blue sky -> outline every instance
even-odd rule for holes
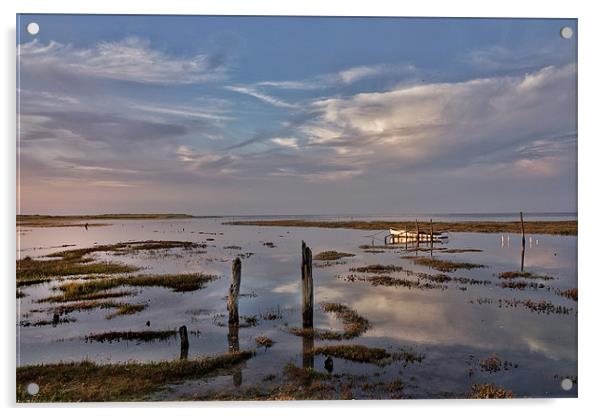
[[[576,24],[575,20],[247,17],[20,15],[18,28],[19,60],[20,204],[22,213],[179,212],[202,214],[429,212],[576,211]],[[24,28],[31,20],[40,24],[40,34],[31,37]],[[568,41],[559,36],[560,27],[572,26],[575,36]]]

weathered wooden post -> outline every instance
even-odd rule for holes
[[[418,221],[416,218],[416,232],[417,248],[418,248],[420,240],[419,228]]]
[[[181,350],[180,359],[185,361],[188,357],[189,345],[187,327],[184,325],[179,328],[179,333],[181,344]]]
[[[237,352],[240,350],[239,343],[239,323],[238,300],[241,283],[241,261],[238,257],[232,261],[231,285],[230,283],[227,304],[227,308],[229,313],[228,326],[228,348],[230,352]],[[242,383],[242,370],[236,370],[233,374],[233,385],[238,388]]]
[[[433,243],[434,245],[433,236],[433,222],[431,218],[430,221],[430,240],[431,258],[433,254]]]
[[[404,231],[405,247],[405,251],[407,251],[408,247],[408,238],[407,223],[405,223],[404,226]]]
[[[227,307],[229,314],[229,325],[239,325],[238,300],[240,290],[241,278],[241,260],[237,257],[232,263],[232,267],[231,284],[229,290],[228,298]]]
[[[302,240],[302,309],[303,328],[308,328],[313,327],[313,287],[312,264],[312,251]]]
[[[521,226],[522,237],[521,244],[521,272],[525,271],[524,270],[524,266],[525,248],[526,243],[525,238],[524,222],[523,217],[523,213],[521,210],[520,214]]]

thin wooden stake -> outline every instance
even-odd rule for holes
[[[419,228],[418,221],[416,218],[416,232],[417,248],[419,245],[420,239]]]
[[[430,220],[430,239],[431,257],[433,254],[433,222],[431,218]]]
[[[306,328],[313,327],[313,287],[312,264],[312,252],[303,240],[302,245],[302,309],[303,327]]]
[[[239,325],[238,300],[240,290],[241,280],[241,262],[240,258],[236,258],[232,263],[232,267],[231,284],[229,290],[228,301],[227,306],[229,314],[229,325]]]
[[[181,344],[181,350],[180,359],[185,360],[188,358],[189,344],[187,328],[185,325],[184,325],[179,328],[179,333]]]

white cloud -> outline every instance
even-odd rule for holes
[[[205,109],[200,109],[188,107],[174,107],[158,106],[138,104],[132,104],[131,108],[154,113],[172,115],[188,118],[198,118],[219,121],[229,120],[233,118],[221,114],[208,111]]]
[[[135,37],[130,37],[121,41],[113,42],[101,42],[89,48],[78,48],[53,41],[45,45],[36,40],[18,46],[18,57],[22,70],[58,71],[82,76],[152,84],[163,84],[170,85],[199,83],[222,78],[224,74],[224,67],[214,65],[209,55],[201,54],[185,57],[174,56],[152,48],[149,42]]]
[[[276,144],[280,146],[294,149],[298,150],[299,148],[298,142],[296,138],[275,138],[271,139],[271,141]]]
[[[520,76],[514,76],[478,79],[453,83],[435,83],[402,87],[384,92],[362,93],[343,98],[331,98],[316,100],[311,106],[321,114],[301,127],[308,138],[308,145],[332,148],[340,155],[347,155],[349,162],[383,167],[388,166],[398,169],[437,162],[442,165],[471,163],[471,159],[486,154],[495,154],[501,149],[515,148],[513,160],[521,166],[548,175],[554,170],[550,163],[527,163],[538,156],[520,154],[520,146],[543,137],[552,137],[559,133],[572,132],[576,130],[575,95],[574,82],[576,71],[574,64],[559,68],[549,67]]]

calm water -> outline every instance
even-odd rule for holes
[[[149,304],[141,313],[106,320],[107,309],[71,313],[76,322],[57,326],[25,327],[18,325],[23,320],[51,319],[50,305],[35,301],[52,294],[55,283],[26,287],[22,290],[27,296],[17,301],[18,365],[87,359],[99,362],[149,361],[178,359],[180,353],[178,340],[148,343],[120,342],[103,344],[86,342],[82,337],[97,332],[148,329],[145,324],[149,320],[153,330],[174,329],[186,324],[190,334],[190,357],[222,353],[228,350],[228,328],[218,325],[227,321],[225,298],[229,284],[231,262],[239,253],[255,253],[242,262],[242,295],[239,308],[241,315],[256,315],[259,319],[258,326],[239,329],[240,349],[255,348],[254,337],[264,335],[274,339],[275,345],[266,351],[261,348],[236,374],[178,385],[155,398],[170,399],[213,391],[235,390],[241,377],[243,388],[265,383],[260,380],[270,374],[280,375],[287,362],[302,364],[302,339],[286,332],[286,327],[301,326],[300,295],[300,267],[301,241],[305,240],[315,253],[332,250],[354,253],[356,257],[344,259],[345,264],[314,268],[315,303],[338,302],[348,306],[370,321],[373,327],[360,337],[347,342],[396,350],[403,349],[425,354],[422,363],[407,364],[395,363],[383,368],[368,364],[356,364],[338,359],[334,360],[335,373],[364,374],[369,381],[404,379],[404,394],[421,398],[466,394],[474,383],[490,382],[512,390],[518,396],[577,396],[577,386],[567,393],[560,386],[561,378],[577,376],[577,303],[556,294],[555,290],[577,287],[577,237],[537,235],[528,236],[524,270],[554,276],[555,280],[544,283],[552,289],[511,290],[499,287],[498,272],[519,270],[520,264],[520,236],[513,234],[501,245],[501,234],[451,233],[446,248],[482,248],[480,253],[434,254],[438,258],[485,264],[489,268],[457,271],[448,275],[492,281],[488,286],[449,283],[447,290],[419,290],[400,287],[376,287],[364,282],[348,282],[336,277],[348,273],[349,268],[374,263],[399,265],[418,272],[439,273],[406,260],[402,249],[376,253],[364,253],[358,246],[372,241],[364,236],[374,233],[358,230],[264,227],[222,225],[223,218],[158,221],[111,221],[111,226],[83,228],[31,228],[21,232],[18,256],[36,257],[60,250],[57,246],[75,244],[73,248],[133,240],[176,240],[206,242],[208,246],[204,254],[172,249],[160,256],[143,252],[126,256],[99,253],[94,257],[143,266],[143,273],[198,272],[214,273],[222,277],[198,292],[177,293],[161,288],[141,288],[123,301]],[[539,314],[522,307],[498,308],[497,299],[521,299],[544,300],[573,309],[569,314]],[[494,354],[519,366],[491,374],[480,370],[478,362]],[[317,307],[313,323],[318,328],[341,330],[341,323]],[[283,319],[263,321],[261,314],[280,310]],[[315,357],[315,369],[323,371],[323,356]],[[493,304],[477,304],[478,297],[495,299]],[[241,246],[242,250],[223,249],[231,245]],[[262,244],[269,241],[275,243],[273,248]],[[402,272],[392,276],[408,277]],[[330,343],[316,340],[316,345]]]

